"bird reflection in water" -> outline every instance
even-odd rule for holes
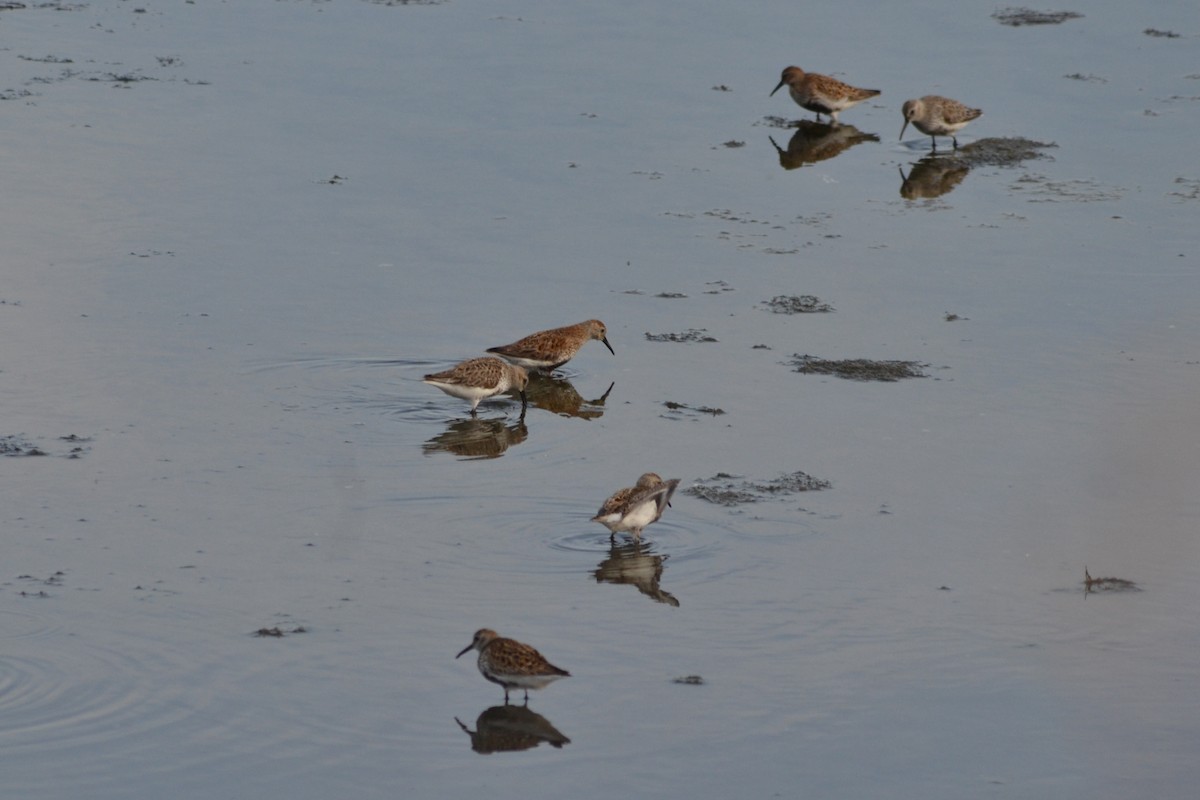
[[[509,447],[524,442],[529,434],[523,416],[511,425],[504,419],[466,418],[449,423],[446,430],[423,444],[422,449],[426,455],[443,452],[469,459],[486,459],[497,458],[504,454]]]
[[[599,398],[592,400],[585,400],[568,380],[534,372],[532,372],[526,392],[529,404],[562,416],[577,417],[584,419],[597,419],[603,415],[606,401],[615,384],[611,383],[607,390]]]
[[[837,127],[808,120],[800,120],[796,131],[788,143],[787,149],[780,148],[773,138],[769,137],[778,154],[780,166],[786,170],[791,170],[832,158],[854,146],[867,141],[879,142],[878,135],[865,133],[852,125],[843,123]]]
[[[963,181],[970,169],[969,163],[962,158],[931,155],[924,158],[912,166],[908,175],[900,168],[901,182],[900,195],[907,200],[932,199],[940,197],[952,191]]]
[[[490,707],[480,713],[476,721],[476,730],[472,731],[455,716],[456,721],[462,730],[470,736],[472,750],[481,754],[501,752],[513,752],[531,749],[545,741],[555,748],[560,748],[571,740],[555,728],[545,717],[530,710],[527,706],[505,705]]]
[[[636,540],[622,544],[613,544],[610,548],[608,558],[604,559],[592,573],[598,583],[605,582],[617,584],[629,584],[634,586],[643,594],[658,602],[677,607],[681,604],[673,595],[661,589],[660,583],[667,555],[657,555],[653,553],[653,545]]]

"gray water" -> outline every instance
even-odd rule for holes
[[[1070,4],[1082,19],[1010,28],[970,3],[645,5],[632,3],[96,2],[0,10],[4,246],[0,290],[0,521],[0,783],[11,796],[62,797],[847,797],[1191,797],[1200,774],[1200,543],[1200,324],[1196,226],[1200,209],[1200,32],[1193,2]],[[595,317],[605,320],[616,355],[590,342],[520,420],[514,402],[488,401],[470,426],[465,405],[419,382],[421,376],[533,331]],[[985,111],[957,137],[964,153],[990,139],[1042,142],[1041,158],[958,167],[942,141],[930,189],[901,191],[930,146],[912,127],[899,142],[903,99],[941,92]],[[789,63],[883,92],[846,113],[830,158],[780,159],[805,112],[772,88]],[[455,655],[484,626],[532,644],[573,676],[531,696],[530,714],[499,710],[503,693]],[[636,550],[588,520],[605,496],[649,469],[684,480],[671,508]],[[884,383],[796,373],[790,362],[799,356],[915,362],[927,377]],[[800,471],[830,487],[719,506],[689,490],[744,481],[759,486]],[[829,313],[774,314],[767,300],[811,295],[833,307]],[[1084,568],[1141,590],[1084,592]]]

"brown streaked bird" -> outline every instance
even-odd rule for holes
[[[484,628],[475,632],[471,644],[457,654],[456,659],[472,649],[479,650],[477,665],[480,672],[487,680],[502,686],[505,692],[505,704],[509,702],[509,690],[518,688],[525,690],[525,701],[528,702],[528,691],[540,689],[562,677],[570,677],[569,672],[551,664],[533,647],[515,640],[501,637],[493,630]]]
[[[958,148],[955,134],[973,120],[978,118],[983,113],[981,109],[971,108],[960,102],[943,96],[929,95],[920,98],[907,100],[901,108],[905,121],[900,134],[900,140],[910,122],[921,132],[930,136],[933,143],[932,149],[936,152],[936,136],[950,136],[953,141],[954,150]]]
[[[615,355],[614,351],[607,339],[607,329],[603,322],[593,319],[573,325],[536,332],[507,345],[488,348],[487,352],[495,354],[514,364],[525,368],[549,372],[561,366],[571,359],[588,340],[599,340]]]
[[[650,472],[641,475],[635,486],[620,489],[605,501],[592,521],[599,522],[609,529],[612,536],[621,531],[629,531],[635,539],[639,539],[644,528],[661,517],[681,479],[663,480],[658,474]]]
[[[425,375],[423,381],[452,396],[469,401],[471,405],[470,413],[472,417],[476,416],[476,408],[481,400],[515,389],[518,391],[522,404],[522,415],[527,407],[526,388],[529,376],[524,369],[493,357],[481,357],[461,362],[447,371]]]
[[[831,118],[833,127],[839,125],[838,114],[862,101],[880,94],[879,90],[856,88],[826,75],[815,73],[807,73],[797,66],[789,66],[783,70],[779,84],[772,90],[771,95],[786,85],[793,100],[803,108],[816,113],[818,121],[821,114],[826,114]]]

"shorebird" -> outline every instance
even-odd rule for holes
[[[573,325],[536,332],[507,345],[488,348],[487,352],[495,354],[521,367],[549,372],[561,366],[571,359],[587,341],[594,339],[600,341],[615,355],[607,339],[607,329],[603,322],[593,319]]]
[[[946,97],[934,95],[928,95],[920,98],[907,100],[903,105],[902,110],[905,121],[900,134],[901,139],[910,121],[921,132],[930,136],[933,142],[933,150],[936,151],[936,136],[949,136],[953,139],[954,149],[958,148],[955,133],[980,116],[983,110],[968,107],[962,103]]]
[[[502,686],[505,692],[505,704],[509,702],[509,690],[519,688],[525,690],[525,700],[528,704],[528,690],[539,689],[562,677],[570,677],[569,672],[551,664],[533,647],[509,638],[502,638],[493,630],[484,628],[476,631],[471,644],[457,654],[456,659],[472,649],[479,650],[477,665],[480,672],[487,680]]]
[[[423,381],[452,396],[469,401],[471,405],[470,413],[472,417],[476,416],[476,409],[480,401],[515,388],[518,392],[522,402],[522,415],[526,409],[527,401],[525,390],[528,382],[528,373],[522,368],[492,357],[481,357],[461,362],[447,371],[425,375]]]
[[[664,480],[654,472],[642,474],[635,486],[620,489],[607,499],[592,520],[605,525],[613,536],[620,531],[629,531],[638,540],[643,529],[661,517],[681,479]]]
[[[881,94],[879,90],[856,88],[826,75],[815,73],[807,73],[797,66],[789,66],[783,70],[779,84],[772,90],[771,95],[786,85],[793,100],[803,108],[816,113],[818,121],[823,113],[830,116],[833,126],[840,125],[837,114],[869,98]]]

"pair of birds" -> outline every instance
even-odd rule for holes
[[[603,322],[593,319],[573,325],[540,331],[509,344],[486,349],[500,357],[483,357],[466,360],[445,371],[425,375],[423,381],[450,395],[471,402],[470,415],[475,418],[478,404],[484,399],[516,389],[521,397],[523,414],[527,405],[526,389],[529,379],[527,370],[550,372],[568,362],[588,340],[599,340],[615,355],[607,339],[607,329]]]
[[[493,630],[485,628],[475,632],[472,643],[456,655],[456,659],[473,649],[478,650],[477,667],[484,678],[503,687],[507,705],[510,689],[523,689],[528,704],[528,690],[543,688],[559,678],[571,676],[569,672],[552,664],[533,647],[513,639],[501,637]],[[656,473],[646,473],[640,477],[635,486],[621,489],[607,499],[593,520],[606,525],[614,536],[619,531],[630,531],[637,540],[644,527],[659,519],[679,483],[679,479],[664,480]]]
[[[805,71],[795,66],[789,66],[782,71],[781,80],[770,95],[787,85],[791,98],[803,108],[816,113],[829,115],[835,127],[839,124],[838,113],[879,94],[879,90],[857,88],[829,76]],[[938,95],[927,95],[920,98],[907,100],[902,107],[904,122],[900,135],[901,140],[910,121],[922,133],[931,137],[936,152],[936,136],[951,136],[956,150],[958,146],[955,134],[971,121],[981,116],[983,110],[969,107],[958,101]]]

